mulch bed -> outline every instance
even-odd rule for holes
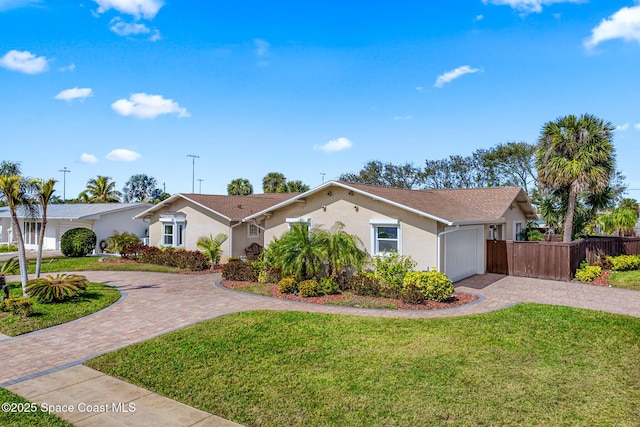
[[[607,270],[602,272],[601,276],[595,278],[593,282],[590,283],[594,285],[607,287],[609,286],[608,281],[608,279],[611,273],[611,271]]]
[[[319,297],[304,297],[297,295],[279,293],[277,284],[267,284],[256,282],[248,282],[228,281],[224,280],[220,283],[226,288],[233,289],[257,285],[259,286],[268,285],[271,297],[288,300],[316,304],[326,304],[331,301],[340,300],[354,297],[354,295],[348,294],[327,295]],[[453,296],[444,302],[428,301],[422,304],[408,304],[396,299],[373,297],[359,297],[362,298],[373,299],[396,305],[401,310],[434,310],[462,306],[478,299],[477,295],[473,295],[459,292],[454,292]]]
[[[98,260],[103,263],[118,264],[133,264],[137,263],[136,261],[131,259],[118,257],[103,257]],[[180,271],[180,274],[197,275],[202,275],[206,274],[219,273],[222,271],[221,267],[218,265],[212,269],[208,269],[199,271],[183,270]]]

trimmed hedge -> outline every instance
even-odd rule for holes
[[[450,279],[444,273],[435,271],[429,271],[427,272],[410,272],[405,275],[403,282],[403,291],[404,288],[416,286],[420,291],[426,300],[429,300],[442,302],[450,298],[454,291],[453,285]]]
[[[82,257],[91,253],[95,248],[97,239],[96,235],[92,230],[85,228],[75,228],[68,230],[62,235],[60,245],[61,243],[61,252],[68,257]]]
[[[183,249],[177,249],[169,247],[165,248],[160,248],[152,246],[146,246],[139,243],[135,243],[125,247],[123,250],[127,257],[141,263],[151,264],[178,268],[182,270],[197,271],[202,271],[210,268],[210,263],[207,257],[201,251],[190,251]]]
[[[236,281],[245,281],[254,282],[258,280],[258,276],[255,271],[250,261],[243,262],[234,260],[222,265],[222,275],[225,280]]]

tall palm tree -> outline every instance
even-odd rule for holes
[[[286,177],[282,173],[276,172],[271,172],[264,176],[263,181],[263,193],[276,193],[279,186],[286,182]]]
[[[0,195],[9,208],[11,218],[12,230],[12,238],[17,241],[18,247],[18,258],[19,262],[23,295],[27,296],[27,287],[28,277],[26,252],[23,235],[17,216],[17,210],[20,208],[33,212],[33,201],[30,197],[26,180],[22,177],[18,175],[0,175]]]
[[[281,184],[277,189],[276,193],[302,193],[307,191],[311,188],[298,179],[294,181],[287,181]]]
[[[87,183],[86,189],[78,195],[78,199],[91,203],[116,203],[120,202],[121,193],[115,189],[116,184],[114,181],[110,181],[111,177],[98,175],[97,178],[90,179]]]
[[[606,189],[614,172],[614,150],[612,142],[613,132],[615,128],[611,123],[587,114],[578,117],[571,115],[561,117],[544,125],[539,138],[539,143],[536,153],[536,164],[539,184],[545,189],[556,190],[563,188],[567,188],[569,192],[567,210],[565,218],[563,242],[571,242],[576,203],[577,197],[587,191],[594,193],[602,192]]]
[[[42,179],[33,179],[30,183],[37,201],[41,208],[41,225],[38,240],[38,249],[35,274],[36,278],[40,277],[42,258],[42,254],[47,222],[47,210],[48,206],[52,201],[54,196],[56,180],[52,178],[44,182]]]
[[[242,178],[238,178],[233,180],[229,183],[227,187],[228,195],[238,195],[245,196],[253,193],[253,188],[249,180]]]

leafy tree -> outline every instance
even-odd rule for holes
[[[145,202],[153,200],[157,183],[156,179],[145,174],[137,174],[130,177],[130,179],[126,182],[122,192],[124,203],[136,202]]]
[[[423,185],[424,181],[424,173],[420,168],[413,165],[413,163],[407,163],[400,165],[395,165],[391,163],[382,163],[381,161],[371,160],[365,164],[359,172],[342,174],[339,179],[343,181],[358,183],[409,189],[417,188]]]
[[[276,193],[302,193],[307,191],[311,188],[298,179],[294,181],[287,181],[281,184],[277,189]]]
[[[229,183],[227,187],[228,195],[237,195],[244,196],[248,195],[253,194],[253,188],[249,180],[242,178],[238,178],[233,180]]]
[[[33,200],[28,193],[29,187],[27,181],[22,177],[18,175],[0,175],[0,195],[8,207],[10,212],[12,228],[12,238],[18,243],[18,257],[20,269],[23,295],[27,297],[27,284],[28,280],[26,250],[22,231],[18,220],[17,213],[18,209],[23,209],[29,211],[31,216],[35,216]],[[20,172],[19,168],[15,171]]]
[[[37,201],[41,208],[41,225],[38,240],[38,249],[35,274],[36,278],[40,278],[42,259],[42,254],[47,223],[47,209],[53,198],[53,194],[55,191],[55,184],[58,182],[52,178],[44,182],[42,179],[33,179],[30,183]]]
[[[211,235],[209,237],[203,236],[198,238],[197,245],[204,253],[208,257],[211,262],[211,269],[220,262],[222,251],[221,247],[223,243],[227,240],[228,236],[223,233],[218,233],[215,237]]]
[[[78,195],[78,199],[87,203],[116,203],[120,202],[121,193],[115,189],[116,184],[114,181],[110,181],[111,177],[98,175],[97,178],[90,179],[87,183],[86,189]]]
[[[278,192],[278,188],[282,185],[286,183],[286,177],[282,173],[276,172],[271,172],[264,176],[262,183],[263,183],[263,193],[274,193]]]
[[[561,117],[544,125],[539,139],[539,143],[536,153],[536,167],[538,171],[538,181],[542,188],[549,190],[568,189],[568,202],[565,220],[563,242],[570,242],[572,238],[574,216],[576,211],[577,198],[588,190],[595,194],[605,191],[614,172],[614,149],[611,141],[615,127],[610,123],[591,115],[585,114],[579,117],[572,115]]]
[[[490,171],[495,174],[495,185],[521,186],[527,194],[534,189],[537,178],[537,174],[534,155],[536,150],[536,145],[523,142],[509,142],[505,144],[499,144],[491,149],[483,153],[483,164],[488,173]]]

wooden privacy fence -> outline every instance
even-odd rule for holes
[[[623,254],[640,254],[640,237],[589,237],[569,243],[551,242],[535,242],[492,240],[487,240],[486,260],[487,272],[517,276],[569,281],[574,277],[576,270],[582,261],[586,259],[591,263],[597,261],[600,256],[615,256]]]

